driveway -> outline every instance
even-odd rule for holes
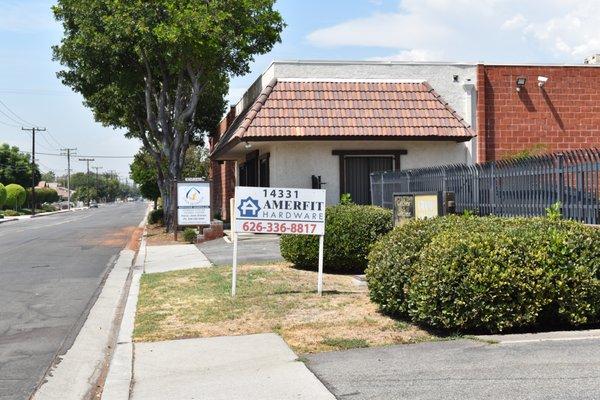
[[[279,237],[275,235],[240,235],[238,241],[238,264],[259,263],[277,262],[283,260],[280,253],[279,246]],[[199,244],[198,247],[214,265],[219,266],[228,265],[232,265],[233,244],[228,242],[224,239],[218,239]]]
[[[307,357],[307,365],[322,381],[338,399],[445,399],[600,399],[600,339],[581,340],[499,344],[488,344],[480,341],[458,340],[345,351],[318,354]]]

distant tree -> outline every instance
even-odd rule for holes
[[[0,185],[0,208],[1,210],[6,200],[7,194],[7,192],[5,187],[1,182]]]
[[[130,177],[139,187],[140,192],[143,197],[154,202],[154,209],[157,209],[157,200],[160,196],[160,190],[158,184],[158,171],[153,157],[146,151],[142,148],[134,157],[133,161],[130,165]]]
[[[207,179],[208,177],[210,162],[208,154],[208,149],[202,146],[190,146],[187,151],[184,165],[182,173],[182,178],[200,178]]]
[[[21,153],[18,147],[6,144],[2,144],[0,147],[0,183],[7,184],[15,183],[24,187],[31,187],[32,183],[32,177],[31,160],[29,155]],[[39,170],[36,165],[35,174],[35,184],[37,185],[41,177]]]
[[[79,0],[59,0],[53,9],[55,18],[63,24],[64,37],[59,45],[54,47],[54,58],[67,68],[58,74],[65,85],[82,94],[86,105],[91,108],[97,121],[110,126],[127,129],[128,136],[139,138],[157,166],[159,188],[163,199],[167,229],[172,226],[174,210],[172,187],[174,180],[181,178],[187,150],[191,143],[202,143],[203,134],[214,130],[223,113],[230,75],[246,74],[254,55],[268,52],[279,39],[284,25],[281,15],[273,8],[275,0],[92,0],[83,3]]]
[[[54,172],[52,171],[48,171],[46,172],[41,174],[41,181],[50,182],[56,182],[56,176]]]

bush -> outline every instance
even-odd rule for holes
[[[6,201],[7,193],[5,186],[1,183],[0,184],[0,208],[1,210]]]
[[[600,247],[596,245],[600,239],[600,231],[572,221],[551,220],[544,218],[448,217],[424,221],[415,221],[396,229],[377,244],[371,253],[367,277],[372,299],[386,312],[410,317],[413,321],[437,328],[455,331],[479,331],[498,332],[514,328],[560,325],[576,326],[600,321]]]
[[[6,186],[6,200],[3,207],[18,209],[23,206],[26,200],[26,193],[25,189],[21,186],[17,184],[10,184]]]
[[[381,310],[390,315],[406,317],[408,313],[406,295],[422,249],[429,244],[432,238],[450,225],[455,224],[465,219],[454,216],[425,220],[417,220],[409,221],[401,227],[396,228],[391,232],[377,241],[369,255],[369,261],[366,275],[369,287],[369,292],[371,300],[379,305]]]
[[[22,214],[18,212],[10,209],[8,209],[4,211],[4,216],[9,217],[19,216]]]
[[[163,225],[164,223],[164,212],[162,208],[158,208],[160,209],[153,210],[148,214],[148,218],[147,220],[149,224],[159,224]]]
[[[373,243],[392,228],[392,214],[390,210],[372,206],[348,205],[329,206],[326,211],[326,217],[324,247],[324,270],[331,272],[351,272],[362,273],[367,265],[367,258]],[[281,254],[287,260],[302,268],[315,268],[318,264],[318,237],[305,235],[282,235],[280,243]]]
[[[183,237],[185,241],[190,243],[192,244],[196,243],[198,234],[197,233],[195,229],[191,228],[185,228],[183,232]]]

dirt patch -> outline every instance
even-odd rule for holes
[[[230,296],[231,268],[221,267],[143,275],[135,329],[135,341],[146,341],[273,332],[279,333],[294,350],[301,354],[357,347],[377,346],[401,343],[410,343],[434,339],[430,334],[406,322],[392,319],[379,313],[375,305],[369,301],[367,288],[354,286],[351,276],[325,274],[324,281],[326,291],[322,297],[316,294],[316,273],[311,271],[299,271],[284,263],[276,265],[244,266],[239,268],[238,295],[234,300]]]
[[[93,239],[89,244],[96,246],[119,247],[125,247],[134,233],[138,228],[133,226],[125,227],[118,230],[110,232],[98,237]]]
[[[178,240],[179,241],[175,242],[173,233],[166,233],[164,226],[156,224],[149,225],[148,224],[146,228],[147,232],[146,241],[147,245],[152,246],[159,245],[182,244],[188,244],[184,241],[182,232],[179,232],[178,236]]]
[[[143,233],[144,229],[145,228],[138,227],[133,231],[129,241],[128,242],[126,248],[130,250],[132,250],[136,252],[139,250],[141,237]]]

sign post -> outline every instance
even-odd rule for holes
[[[261,233],[282,234],[315,235],[319,236],[319,257],[317,290],[318,294],[322,295],[323,277],[323,254],[325,227],[326,192],[322,189],[276,188],[254,187],[244,187],[240,186],[235,188],[234,202],[231,211],[232,216],[233,246],[232,279],[232,296],[236,295],[237,265],[237,239],[238,233]]]

